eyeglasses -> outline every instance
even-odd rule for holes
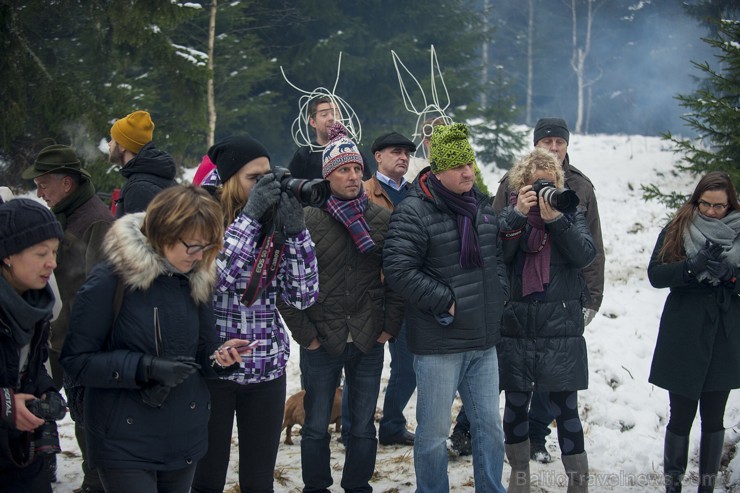
[[[190,245],[181,239],[179,240],[186,248],[186,253],[189,255],[195,255],[201,252],[205,253],[206,252],[218,246],[217,244],[203,245],[197,245],[199,244]]]
[[[718,203],[713,204],[702,200],[699,200],[697,204],[700,211],[707,212],[711,207],[715,212],[719,213],[723,212],[728,206],[728,204],[724,204]]]

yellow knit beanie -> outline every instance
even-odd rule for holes
[[[118,120],[112,125],[110,133],[112,138],[125,149],[137,155],[143,146],[152,141],[154,125],[148,112],[139,110],[132,113],[123,118]]]

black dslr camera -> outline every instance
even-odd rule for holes
[[[27,409],[36,416],[46,422],[34,431],[34,444],[36,453],[42,455],[48,455],[60,453],[61,451],[57,429],[56,420],[61,420],[66,414],[66,403],[59,393],[55,392],[48,392],[45,399],[36,399],[26,402]]]
[[[312,179],[313,180],[293,178],[288,168],[275,167],[275,171],[280,170],[284,172],[280,181],[281,191],[291,194],[296,198],[301,205],[305,206],[322,207],[331,195],[331,190],[328,180]]]
[[[544,201],[557,210],[564,213],[571,213],[575,212],[579,201],[575,191],[567,189],[560,189],[556,188],[555,184],[548,180],[541,178],[533,183],[532,188],[538,195],[538,197],[542,197]]]

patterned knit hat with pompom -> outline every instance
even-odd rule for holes
[[[364,169],[363,159],[356,145],[348,136],[346,128],[340,123],[336,121],[329,130],[329,141],[323,153],[323,159],[322,176],[325,178],[342,165],[349,163],[357,163]]]

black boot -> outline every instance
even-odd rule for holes
[[[687,466],[689,442],[689,436],[683,436],[677,435],[666,429],[664,447],[664,478],[666,493],[680,493],[682,489],[682,480]]]
[[[719,470],[723,450],[724,440],[724,430],[708,433],[702,432],[700,442],[699,475],[698,493],[709,493],[713,491],[717,474]]]

